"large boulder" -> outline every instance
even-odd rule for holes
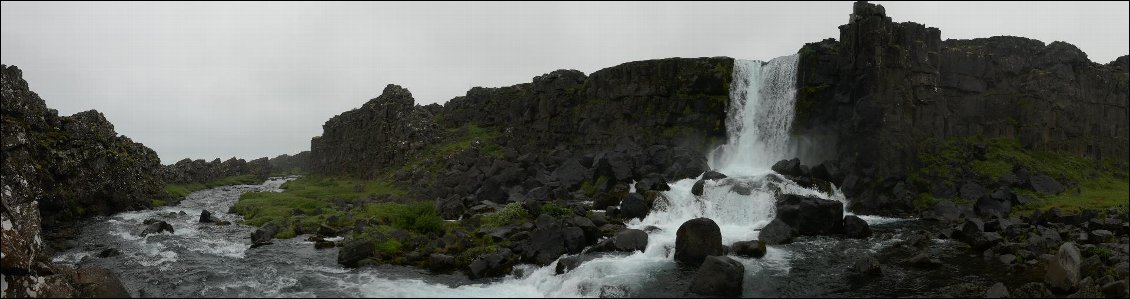
[[[630,193],[620,204],[620,210],[622,215],[625,220],[636,218],[642,219],[646,217],[650,211],[650,208],[642,195],[638,193]]]
[[[1045,175],[1035,175],[1030,178],[1029,182],[1033,190],[1046,194],[1051,195],[1057,195],[1065,190],[1064,186],[1053,178],[1049,176]]]
[[[374,244],[368,240],[354,240],[345,244],[338,253],[337,262],[346,267],[357,267],[359,262],[364,259],[371,257],[374,251]]]
[[[514,264],[517,262],[517,259],[512,253],[510,249],[502,248],[492,253],[482,255],[474,259],[469,266],[469,273],[471,278],[474,279],[489,277],[500,277],[509,274],[513,269]]]
[[[443,273],[448,272],[454,269],[456,265],[455,257],[444,254],[434,253],[429,256],[429,270],[434,273]]]
[[[795,229],[787,224],[779,218],[776,218],[760,230],[758,239],[768,244],[773,245],[786,244],[791,243],[797,234]]]
[[[750,241],[742,241],[736,242],[730,246],[732,253],[741,256],[759,258],[763,257],[767,251],[766,246],[766,242],[758,240],[754,240]]]
[[[674,257],[676,261],[692,266],[699,266],[707,256],[723,254],[723,248],[720,229],[714,221],[708,218],[696,218],[684,222],[679,228],[676,233],[676,243]]]
[[[771,168],[774,171],[780,174],[788,176],[800,176],[804,173],[801,170],[801,164],[798,158],[794,158],[790,160],[782,160],[775,163]]]
[[[800,235],[821,235],[836,234],[843,231],[843,202],[822,199],[817,197],[803,196],[791,194],[785,194],[777,202],[777,218],[797,230]]]
[[[626,229],[617,233],[612,237],[605,240],[593,247],[590,251],[594,252],[611,251],[631,252],[636,251],[643,251],[647,249],[649,235],[645,232],[637,229]]]
[[[697,294],[711,296],[736,297],[741,296],[745,270],[743,265],[739,262],[729,257],[712,255],[704,258],[704,260],[692,279],[691,284],[690,291]]]
[[[1048,287],[1056,292],[1069,293],[1074,291],[1078,286],[1081,279],[1081,267],[1082,261],[1080,253],[1077,247],[1071,242],[1061,244],[1055,258],[1048,263],[1044,280]]]
[[[107,269],[99,267],[83,267],[76,270],[74,274],[74,283],[81,287],[84,297],[103,298],[130,298],[131,296],[115,273]]]
[[[856,215],[849,215],[843,218],[843,222],[844,232],[847,237],[857,239],[865,239],[871,236],[872,233],[867,223]]]
[[[983,196],[978,199],[974,205],[974,212],[983,218],[988,219],[992,217],[1007,218],[1011,211],[1011,201],[1006,199],[1002,200],[989,196]]]
[[[275,234],[279,231],[279,227],[273,223],[267,223],[256,230],[251,236],[252,243],[252,248],[258,247],[263,245],[272,244],[271,240],[273,239]]]
[[[542,214],[537,220],[537,227],[530,232],[530,239],[526,242],[521,254],[524,261],[541,265],[548,265],[562,255],[580,253],[588,243],[584,230],[575,226],[564,226],[557,220],[546,214]]]

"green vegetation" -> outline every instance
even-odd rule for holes
[[[337,227],[352,227],[360,220],[423,234],[443,231],[443,219],[436,213],[433,201],[421,201],[406,203],[385,202],[360,204],[347,209],[334,203],[338,202],[358,204],[363,199],[385,195],[404,196],[405,192],[382,180],[364,180],[349,178],[323,177],[304,177],[282,184],[283,192],[251,192],[242,194],[233,209],[245,218],[244,222],[249,225],[258,226],[268,223],[274,223],[282,228],[275,238],[292,237],[303,232],[314,232],[322,223]]]
[[[470,123],[458,128],[448,129],[448,136],[458,137],[449,142],[429,145],[423,152],[424,154],[406,163],[397,169],[387,172],[386,177],[396,173],[404,173],[422,167],[433,176],[441,172],[444,162],[456,154],[472,149],[477,148],[480,154],[496,158],[502,158],[504,154],[503,148],[495,141],[502,134],[495,129],[480,127],[474,123]]]
[[[489,228],[507,226],[505,225],[516,224],[530,219],[530,216],[523,206],[518,203],[509,203],[502,209],[495,212],[483,215],[481,219],[481,226]]]
[[[1068,212],[1084,209],[1104,209],[1110,207],[1126,207],[1126,199],[1129,195],[1127,175],[1116,166],[1112,160],[1099,161],[1070,153],[1024,149],[1015,138],[990,138],[967,137],[951,139],[941,142],[936,142],[927,146],[928,150],[920,152],[918,159],[924,165],[907,179],[924,190],[933,181],[939,181],[955,188],[965,174],[971,174],[985,185],[990,185],[1017,168],[1027,169],[1032,175],[1041,174],[1050,176],[1067,185],[1077,184],[1077,188],[1052,196],[1028,190],[1015,190],[1018,194],[1034,198],[1034,202],[1022,207],[1013,207],[1019,212],[1055,207]],[[916,208],[926,208],[938,200],[927,194],[922,194],[914,202]],[[976,144],[985,144],[984,159],[975,159]]]
[[[1026,213],[1037,209],[1044,210],[1054,207],[1068,213],[1073,213],[1085,209],[1100,210],[1112,207],[1117,207],[1124,211],[1127,211],[1127,199],[1130,195],[1130,181],[1126,178],[1103,177],[1096,179],[1092,179],[1081,181],[1078,191],[1069,190],[1055,196],[1051,196],[1025,190],[1020,193],[1036,199],[1033,203],[1018,208],[1017,212]]]
[[[167,184],[164,189],[169,194],[176,197],[183,197],[193,192],[200,190],[222,186],[252,184],[258,184],[262,182],[260,178],[254,175],[250,175],[230,176],[203,183],[171,184]]]
[[[560,206],[552,202],[550,202],[542,205],[540,210],[542,214],[547,214],[552,216],[555,218],[560,218],[569,215],[573,215],[574,211],[567,207]]]

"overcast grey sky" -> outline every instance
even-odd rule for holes
[[[354,108],[377,96],[386,84],[397,83],[411,90],[418,104],[443,103],[474,86],[498,87],[531,81],[532,77],[558,69],[576,69],[588,73],[628,61],[672,57],[726,56],[762,60],[794,53],[805,43],[838,37],[838,26],[847,22],[852,2],[724,3],[353,3],[262,3],[17,3],[3,2],[2,7],[2,63],[20,66],[32,89],[64,116],[93,108],[103,112],[119,132],[156,150],[165,164],[187,157],[209,159],[235,157],[250,159],[309,150],[309,138],[321,134],[321,125],[330,117]],[[1050,42],[1060,40],[1077,45],[1095,62],[1105,63],[1128,53],[1129,2],[1083,3],[879,2],[895,21],[913,21],[941,29],[943,39],[1016,35]]]

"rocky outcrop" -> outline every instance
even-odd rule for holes
[[[850,172],[846,181],[865,188],[844,188],[845,194],[852,199],[854,211],[864,213],[891,213],[907,209],[919,192],[931,192],[948,198],[958,189],[957,182],[938,187],[908,183],[896,191],[894,187],[924,165],[918,156],[943,140],[974,136],[986,138],[1002,137],[1016,139],[1026,149],[1067,152],[1094,158],[1110,158],[1125,163],[1129,156],[1127,55],[1105,65],[1090,61],[1078,47],[1062,42],[1045,43],[1021,37],[1002,36],[965,40],[941,40],[939,29],[910,22],[893,23],[881,5],[858,2],[847,24],[840,27],[840,40],[830,39],[805,45],[800,51],[797,109],[793,133],[822,139],[825,146],[834,147],[840,169]]]
[[[272,172],[273,168],[266,157],[253,160],[249,162],[242,159],[233,157],[221,162],[218,158],[210,162],[200,159],[195,160],[187,159],[183,159],[174,164],[163,167],[162,172],[162,176],[167,183],[181,184],[188,183],[203,183],[220,179],[227,177],[245,175],[253,175],[260,178],[265,178]]]
[[[30,90],[19,69],[13,66],[0,66],[2,81],[0,88],[3,124],[0,128],[0,140],[3,154],[1,182],[3,209],[0,214],[3,256],[0,260],[0,269],[4,274],[3,297],[69,297],[87,294],[84,288],[78,286],[78,276],[50,263],[44,236],[62,223],[96,215],[106,215],[120,211],[150,207],[152,199],[163,198],[158,170],[160,166],[157,156],[152,150],[123,136],[119,136],[101,113],[93,110],[60,117],[56,110],[47,108],[46,103]]]
[[[590,198],[604,206],[618,205],[627,193],[629,184],[646,180],[639,192],[668,189],[664,181],[697,176],[707,169],[703,152],[723,141],[732,58],[676,58],[626,63],[585,75],[577,71],[560,70],[533,78],[533,82],[498,88],[475,88],[443,105],[415,106],[408,90],[390,84],[381,96],[356,109],[334,117],[323,126],[323,135],[313,138],[309,164],[313,174],[390,177],[414,198],[435,198],[437,207],[448,220],[470,215],[468,210],[486,200],[498,203],[528,199],[543,201],[563,201]],[[653,198],[646,203],[631,199],[627,205],[628,217],[645,217]]]
[[[388,84],[381,95],[370,100],[359,108],[345,112],[328,120],[323,126],[324,134],[311,140],[310,169],[314,173],[337,175],[345,174],[363,177],[370,177],[387,168],[410,160],[418,156],[426,146],[438,141],[440,130],[431,111],[415,104],[411,93],[400,85]]]

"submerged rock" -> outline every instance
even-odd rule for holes
[[[849,270],[853,272],[878,276],[882,274],[881,265],[877,258],[869,254],[858,257],[852,266]]]
[[[766,242],[759,240],[754,240],[750,241],[742,241],[736,242],[730,247],[733,253],[740,256],[759,258],[763,257],[767,251],[766,246]]]

